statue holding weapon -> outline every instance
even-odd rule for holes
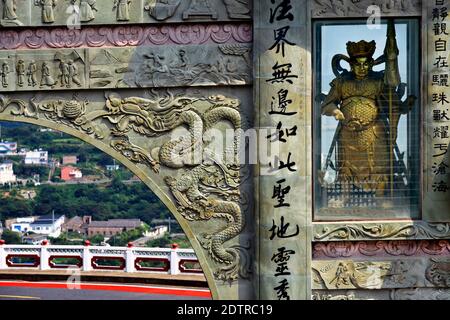
[[[377,47],[375,41],[367,42],[363,40],[358,42],[347,42],[347,48],[348,56],[340,54],[333,57],[332,63],[333,71],[336,77],[331,84],[331,89],[328,95],[322,95],[317,98],[321,101],[321,111],[322,115],[334,117],[339,123],[325,163],[325,172],[330,165],[337,173],[337,182],[345,182],[365,191],[375,190],[375,196],[379,199],[385,198],[389,194],[393,196],[397,176],[405,174],[406,168],[396,143],[398,126],[401,115],[410,112],[416,98],[411,96],[405,101],[400,100],[404,94],[406,85],[401,82],[398,65],[398,59],[399,51],[397,47],[394,22],[390,19],[388,26],[386,47],[382,56],[376,59],[372,58]],[[385,70],[380,72],[373,71],[373,66],[385,63]],[[350,72],[340,66],[341,59],[347,61],[351,68]],[[336,163],[333,168],[331,159],[334,152],[336,156]]]

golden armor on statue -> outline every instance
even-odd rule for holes
[[[334,56],[332,63],[336,77],[331,84],[331,89],[327,96],[322,95],[321,108],[322,115],[334,117],[339,123],[327,157],[324,172],[331,166],[336,170],[337,176],[336,182],[352,186],[347,189],[343,207],[350,197],[350,189],[355,189],[373,192],[375,199],[382,200],[376,204],[385,206],[392,202],[401,172],[401,168],[405,168],[402,157],[396,142],[399,121],[402,114],[407,114],[411,109],[416,98],[410,95],[405,101],[401,100],[407,84],[401,83],[398,65],[398,59],[399,51],[397,47],[394,24],[392,20],[388,23],[387,40],[383,55],[377,59],[373,58],[376,48],[375,41],[367,42],[363,40],[358,42],[347,42],[348,57],[341,54]],[[339,63],[344,59],[351,66],[351,71],[344,70]],[[380,72],[373,71],[373,67],[385,62],[385,70]],[[334,165],[332,159],[333,153],[336,158]]]

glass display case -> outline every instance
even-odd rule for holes
[[[420,218],[421,165],[420,148],[421,144],[420,79],[420,42],[419,21],[412,19],[385,20],[375,28],[368,25],[366,20],[321,20],[313,22],[313,64],[314,102],[313,127],[314,155],[314,221],[353,220],[366,220]]]

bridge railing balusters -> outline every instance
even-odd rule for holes
[[[185,264],[199,263],[193,249],[181,249],[175,244],[170,248],[156,248],[134,247],[130,244],[126,247],[117,247],[91,246],[88,241],[82,246],[49,245],[46,241],[39,245],[7,245],[0,239],[0,270],[15,269],[29,269],[45,271],[54,269],[77,268],[84,272],[91,271],[96,271],[100,272],[110,270],[127,272],[128,273],[162,273],[174,275],[189,273],[202,273],[200,269],[187,268]],[[98,260],[112,261],[121,262],[119,266],[114,266],[113,264],[99,265]],[[77,263],[61,262],[55,262],[62,259],[75,261]],[[34,259],[33,262],[22,262],[27,259]]]

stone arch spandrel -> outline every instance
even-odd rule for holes
[[[241,196],[252,186],[239,183],[240,175],[233,175],[233,168],[218,164],[220,159],[214,159],[211,165],[199,164],[187,164],[193,141],[183,144],[182,137],[190,136],[195,141],[196,135],[204,132],[206,127],[216,127],[220,130],[233,127],[232,123],[245,123],[240,114],[240,107],[248,103],[245,89],[232,89],[223,88],[210,95],[192,90],[147,92],[143,90],[103,91],[80,92],[75,95],[69,92],[55,93],[47,92],[36,94],[26,93],[6,95],[0,95],[0,120],[30,123],[58,130],[79,138],[112,156],[138,176],[158,197],[177,219],[191,242],[203,269],[214,299],[224,299],[251,298],[251,285],[249,272],[251,243],[247,240],[253,234],[244,220],[248,220],[249,204],[242,205]],[[184,157],[171,159],[166,156],[177,147]],[[209,146],[199,137],[200,149],[207,152]],[[171,137],[175,129],[181,131],[181,136]]]

